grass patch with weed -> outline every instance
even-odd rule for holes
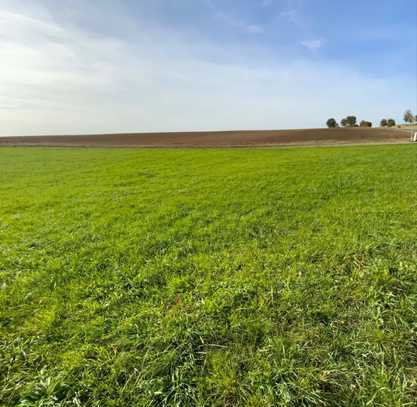
[[[256,150],[186,150],[0,149],[0,404],[14,406],[123,406],[131,405],[226,406],[397,406],[414,405],[417,395],[417,149],[412,145],[305,149]]]

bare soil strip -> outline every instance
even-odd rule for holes
[[[240,131],[149,133],[109,134],[85,135],[9,137],[0,137],[0,146],[40,146],[63,147],[146,147],[151,148],[220,147],[263,147],[286,146],[303,146],[369,144],[382,144],[405,143],[410,142],[410,130],[388,129],[348,128],[339,128],[337,129],[310,129],[267,131]]]

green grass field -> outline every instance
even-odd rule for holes
[[[415,406],[417,397],[417,145],[255,150],[157,150],[0,148],[0,406]]]

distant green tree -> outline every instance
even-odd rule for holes
[[[396,126],[396,121],[393,119],[388,119],[387,123],[388,127],[392,127]]]
[[[338,123],[337,122],[334,118],[330,118],[329,120],[328,118],[327,124],[326,122],[328,128],[334,128],[338,127]]]
[[[356,116],[350,115],[352,116],[347,116],[347,117],[341,120],[341,125],[344,127],[358,127],[357,120]]]
[[[415,121],[416,117],[411,111],[412,110],[407,110],[404,114],[404,122],[412,124],[410,123],[413,123]]]
[[[363,120],[360,123],[360,127],[372,127],[372,122],[367,121]]]
[[[382,119],[380,123],[381,128],[382,127],[386,127],[388,126],[388,122],[387,119]]]
[[[346,122],[348,127],[356,127],[357,125],[357,120],[356,116],[351,115],[346,117]]]

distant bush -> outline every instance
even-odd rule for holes
[[[393,119],[388,119],[387,124],[388,127],[392,127],[396,126],[396,121]]]
[[[363,120],[360,123],[360,127],[372,127],[372,122],[367,121]]]
[[[327,124],[326,122],[328,128],[336,128],[338,127],[338,123],[337,122],[334,118],[330,118],[327,122]]]
[[[388,126],[388,122],[387,119],[382,119],[380,123],[381,128],[382,127],[386,127]]]

